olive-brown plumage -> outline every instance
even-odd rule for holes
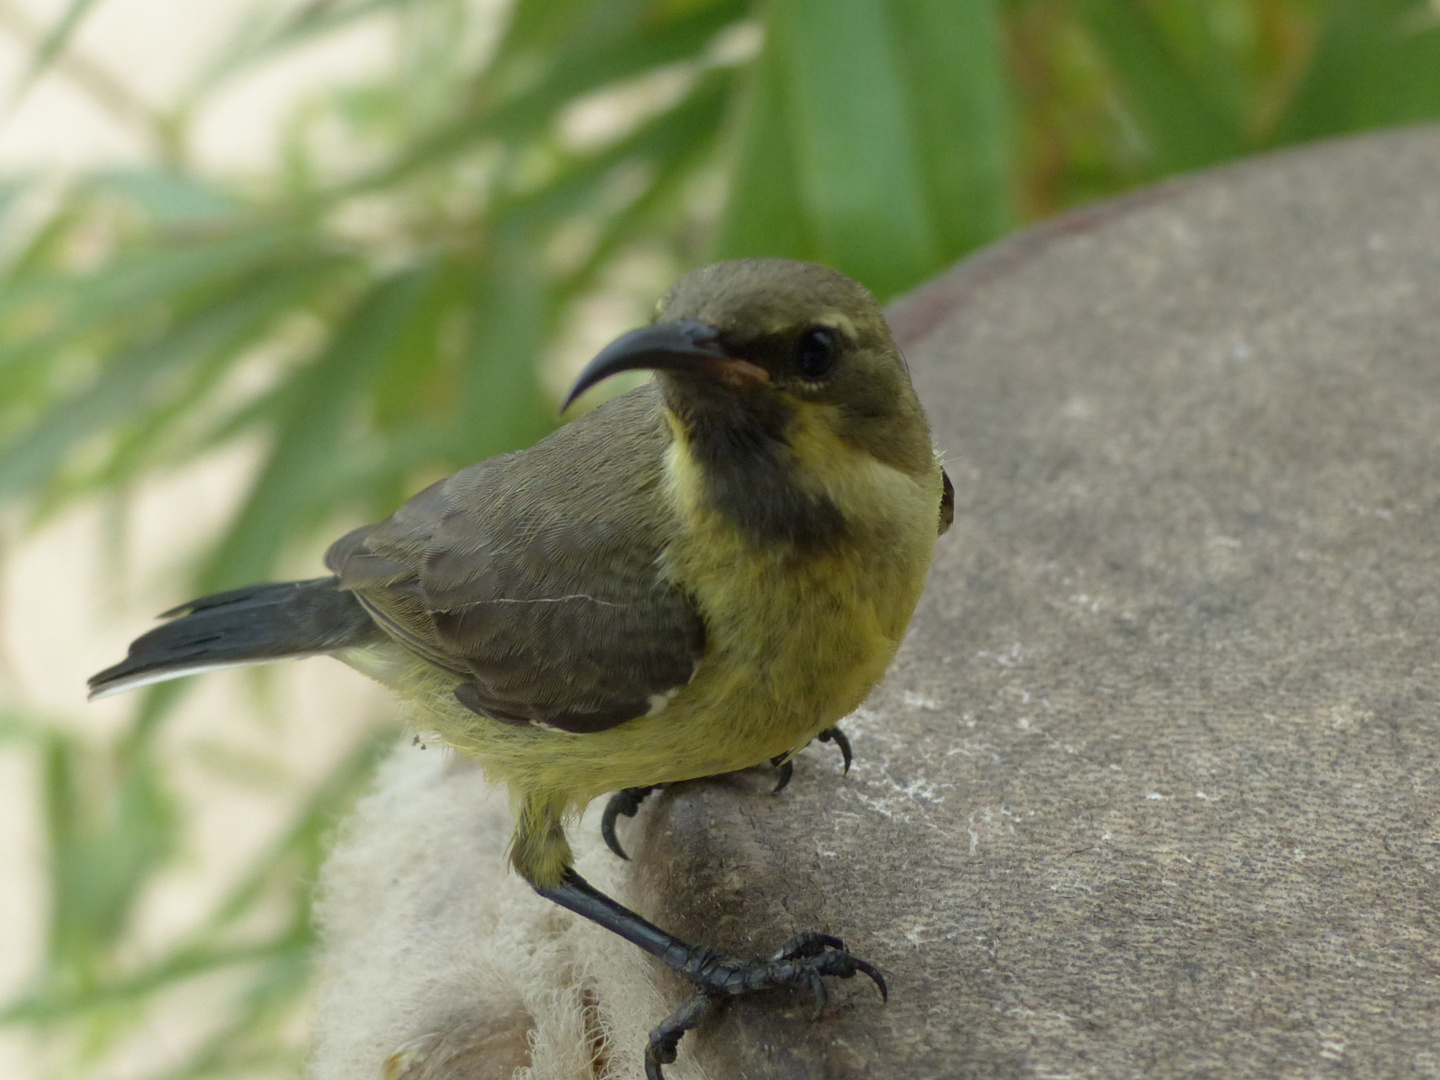
[[[632,940],[696,984],[700,994],[653,1033],[646,1071],[657,1078],[682,1036],[718,997],[799,982],[822,994],[821,975],[879,974],[825,935],[799,935],[767,961],[738,961],[677,940],[595,891],[574,872],[562,822],[594,797],[785,759],[861,703],[894,656],[923,584],[936,535],[948,526],[954,505],[906,366],[872,297],[854,281],[815,264],[762,259],[722,263],[685,276],[661,300],[654,324],[616,340],[582,374],[571,397],[618,371],[653,368],[656,381],[597,408],[527,450],[480,462],[424,490],[383,523],[357,529],[332,545],[325,560],[334,577],[244,589],[195,602],[132,645],[129,658],[90,681],[96,695],[188,672],[291,655],[331,654],[392,686],[417,709],[416,721],[479,759],[490,777],[509,786],[519,808],[511,861],[539,892]]]
[[[533,723],[568,732],[598,732],[647,712],[653,696],[687,683],[704,646],[704,623],[684,590],[657,574],[656,567],[676,523],[662,495],[663,452],[669,438],[652,389],[613,401],[602,416],[569,425],[530,450],[478,463],[427,489],[381,524],[357,529],[332,546],[325,559],[342,588],[353,593],[382,628],[430,662],[456,675],[455,694],[472,712],[516,725]]]

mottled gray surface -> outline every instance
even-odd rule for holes
[[[896,305],[893,314],[957,486],[957,512],[903,652],[886,685],[849,724],[858,762],[843,780],[834,748],[816,744],[801,757],[792,787],[773,799],[763,772],[671,790],[622,828],[652,915],[667,927],[740,952],[766,951],[799,927],[827,928],[891,975],[889,1006],[859,982],[839,985],[824,1019],[811,1025],[801,996],[735,1006],[683,1044],[721,1077],[1089,1078],[1170,1077],[1440,1077],[1440,202],[1440,129],[1420,129],[1319,146],[1200,176],[1052,223],[985,252]]]

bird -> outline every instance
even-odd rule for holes
[[[733,957],[671,935],[599,891],[576,872],[565,828],[591,800],[613,792],[606,837],[614,849],[613,822],[657,786],[788,760],[817,736],[838,742],[849,765],[850,748],[836,724],[864,701],[894,658],[922,592],[936,542],[954,518],[954,493],[905,362],[874,296],[856,281],[823,265],[771,257],[724,261],[681,276],[659,300],[651,323],[617,337],[582,369],[563,408],[593,386],[622,372],[651,370],[653,378],[575,418],[529,448],[484,460],[422,490],[382,522],[354,529],[328,548],[325,577],[257,584],[192,600],[131,644],[126,659],[88,680],[92,699],[185,674],[327,653],[398,692],[418,725],[478,761],[489,780],[507,787],[516,813],[508,861],[536,893],[622,936],[693,984],[694,995],[651,1031],[644,1055],[648,1080],[661,1080],[684,1035],[724,999],[785,986],[810,990],[823,1010],[826,977],[868,976],[887,997],[884,974],[831,935],[805,930],[762,958]]]

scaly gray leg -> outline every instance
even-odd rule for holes
[[[550,888],[531,884],[538,894],[618,934],[658,959],[698,988],[696,995],[665,1019],[651,1034],[646,1053],[646,1080],[663,1080],[662,1066],[675,1061],[679,1040],[698,1024],[718,1000],[788,986],[801,986],[812,990],[818,1017],[828,999],[823,977],[849,978],[862,973],[873,980],[885,1001],[889,994],[883,975],[872,965],[848,952],[839,938],[816,932],[798,933],[767,958],[746,960],[729,957],[702,946],[690,945],[665,932],[595,888],[570,867],[559,885]]]

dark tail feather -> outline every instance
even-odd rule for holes
[[[293,582],[259,584],[204,597],[166,612],[160,617],[173,620],[139,637],[129,647],[127,659],[89,679],[90,700],[187,674],[328,652],[348,646],[361,645],[377,638],[381,632],[351,593],[340,588],[335,577]]]

